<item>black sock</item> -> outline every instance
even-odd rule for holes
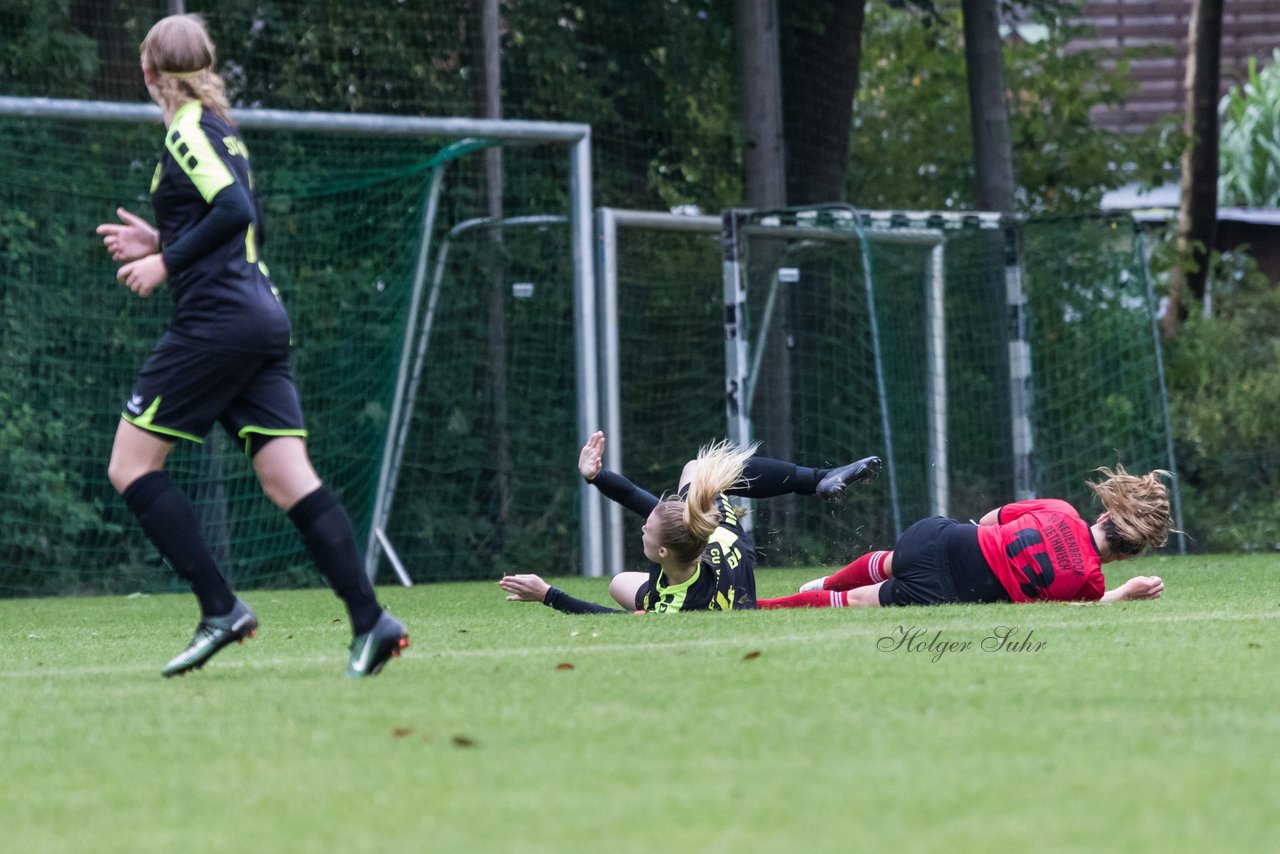
[[[189,500],[163,471],[147,473],[132,482],[122,494],[125,502],[138,519],[145,533],[177,575],[188,582],[198,600],[203,617],[221,616],[230,612],[235,604],[236,598],[217,565],[201,535],[199,524]]]
[[[736,487],[727,491],[729,495],[757,498],[764,498],[787,494],[813,495],[818,483],[827,471],[799,466],[792,463],[761,456],[752,456],[746,463],[743,476],[747,481],[745,486]]]
[[[298,529],[312,559],[337,596],[346,604],[355,636],[369,631],[376,622],[382,610],[362,565],[355,545],[354,532],[349,518],[340,502],[326,487],[322,486],[295,504],[288,512],[289,518]]]

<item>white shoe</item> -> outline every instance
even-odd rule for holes
[[[801,585],[798,592],[808,592],[822,590],[827,577],[825,576],[815,579],[814,579]]]

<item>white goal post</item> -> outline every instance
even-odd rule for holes
[[[583,444],[600,421],[596,294],[592,241],[591,127],[581,123],[310,112],[237,108],[231,112],[242,128],[303,130],[321,133],[462,140],[476,137],[493,143],[516,142],[562,145],[567,151],[569,183],[567,187],[574,298],[575,371],[578,441]],[[389,421],[366,550],[366,572],[374,578],[382,555],[386,554],[402,584],[413,583],[387,536],[385,526],[394,496],[394,450],[403,443],[408,420],[402,415],[410,384],[410,364],[432,257],[430,238],[439,206],[440,181],[435,180],[428,191],[421,228],[411,301],[407,316],[393,408]],[[0,96],[0,116],[62,119],[89,122],[159,123],[163,116],[156,105],[60,99]],[[603,498],[585,482],[579,487],[581,560],[584,573],[603,565],[602,518]]]

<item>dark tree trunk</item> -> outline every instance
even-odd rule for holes
[[[858,86],[865,4],[856,0],[779,0],[782,63],[783,121],[787,160],[786,193],[789,204],[798,205],[845,201],[845,185],[853,102]]]
[[[775,0],[735,0],[735,38],[738,68],[742,86],[744,201],[754,209],[776,209],[786,206],[786,160],[784,147],[778,23]],[[775,333],[760,343],[767,366],[758,379],[759,388],[751,415],[753,438],[763,439],[771,454],[786,457],[791,451],[791,385],[790,364],[784,341]],[[746,272],[751,290],[767,289],[778,252],[773,241],[755,240],[752,245]],[[769,509],[776,514],[787,515],[788,507],[785,501],[775,501]],[[766,531],[758,530],[757,541],[767,546]],[[753,306],[763,305],[758,297],[750,299]],[[777,328],[786,324],[780,318],[774,320]]]
[[[1199,300],[1204,298],[1210,257],[1214,245],[1217,221],[1217,189],[1219,170],[1219,125],[1217,109],[1220,81],[1223,0],[1194,0],[1189,29],[1186,74],[1186,112],[1184,126],[1189,140],[1181,162],[1181,197],[1177,227],[1177,246],[1186,264],[1175,267],[1170,277],[1170,300],[1161,324],[1165,335],[1171,338],[1176,332],[1178,321],[1185,315],[1188,292]]]
[[[1013,213],[1015,188],[1008,110],[1005,93],[1002,45],[999,34],[997,0],[962,0],[967,77],[970,106],[970,117],[978,209]]]
[[[508,360],[505,320],[507,299],[502,227],[494,227],[486,233],[495,246],[487,264],[490,294],[487,347],[490,377],[493,455],[491,463],[493,471],[493,531],[491,545],[497,551],[503,547],[512,504],[511,481],[510,423],[507,380]],[[476,93],[478,112],[482,118],[497,119],[502,117],[501,81],[500,22],[499,0],[476,0],[478,15],[481,25],[480,73]],[[504,217],[502,149],[494,146],[485,151],[486,214],[491,221],[498,221]]]
[[[771,209],[786,206],[785,175],[778,51],[778,29],[773,0],[736,0],[735,31],[737,60],[742,86],[742,107],[744,138],[743,156],[746,204],[754,208]]]

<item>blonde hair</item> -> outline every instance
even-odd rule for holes
[[[167,108],[174,109],[191,100],[195,100],[230,123],[230,108],[222,79],[214,70],[217,52],[201,17],[194,14],[166,16],[154,24],[140,46],[142,63],[152,73],[159,99]]]
[[[1114,471],[1106,467],[1096,469],[1107,478],[1101,482],[1088,484],[1110,516],[1103,522],[1103,531],[1112,550],[1122,555],[1137,555],[1149,548],[1159,548],[1164,546],[1175,529],[1170,515],[1170,506],[1166,484],[1161,480],[1172,476],[1168,471],[1156,469],[1143,476],[1128,474],[1121,464]]]
[[[658,538],[676,560],[687,564],[699,559],[711,536],[721,521],[716,499],[724,492],[742,481],[745,464],[755,453],[756,444],[745,448],[727,440],[701,448],[695,460],[684,500],[674,496],[664,499],[655,510],[659,527]]]

